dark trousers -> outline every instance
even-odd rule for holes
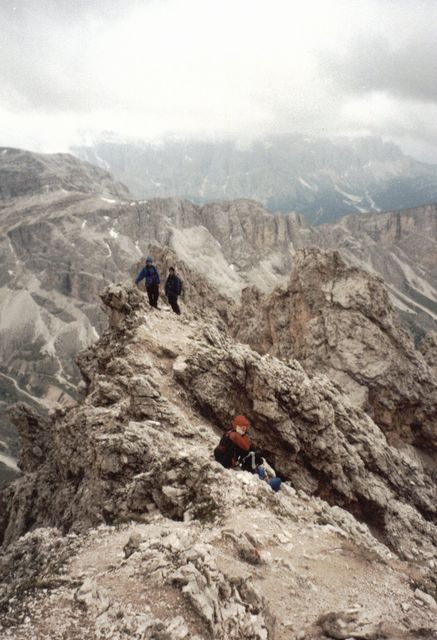
[[[181,313],[177,300],[178,295],[168,295],[167,297],[170,304],[173,310],[176,314],[180,315]]]
[[[147,286],[146,286],[149,302],[151,306],[157,308],[158,299],[159,297],[159,285],[157,284],[152,284]]]

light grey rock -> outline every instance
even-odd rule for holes
[[[416,598],[428,606],[431,610],[436,611],[437,611],[437,604],[434,598],[430,595],[426,593],[419,589],[415,589],[414,594]]]
[[[128,541],[123,548],[124,553],[126,558],[128,558],[139,549],[142,539],[141,534],[135,532],[130,536]]]

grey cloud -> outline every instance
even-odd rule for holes
[[[91,17],[99,16],[104,20],[122,16],[138,6],[143,6],[151,1],[131,0],[15,0],[2,0],[0,7],[0,18],[2,22],[19,21],[23,26],[26,22],[31,23],[35,16],[43,17],[46,21],[64,24],[85,21]]]
[[[410,117],[407,124],[394,120],[386,122],[382,125],[376,122],[372,125],[372,132],[378,135],[395,139],[400,141],[410,139],[416,140],[418,145],[426,145],[435,147],[433,162],[437,162],[437,128],[435,123],[435,119],[430,116],[426,119],[420,116],[420,112],[416,116],[410,112]],[[437,106],[434,114],[437,116]]]
[[[0,63],[1,73],[0,96],[3,105],[17,111],[42,110],[49,113],[57,111],[84,112],[111,104],[110,91],[102,85],[96,73],[91,48],[94,34],[137,5],[136,1],[121,3],[116,0],[102,0],[91,2],[84,0],[69,2],[62,0],[28,0],[24,2],[5,0],[0,4],[0,17],[2,28],[0,35]]]
[[[86,77],[86,71],[78,65],[76,58],[67,51],[60,48],[55,52],[51,46],[28,38],[24,47],[15,43],[10,45],[7,50],[3,49],[0,55],[1,65],[3,69],[0,93],[3,105],[7,105],[15,110],[42,109],[49,112],[59,110],[80,110],[89,108],[96,87],[89,89],[94,80]]]
[[[437,8],[432,10],[434,0],[416,0],[413,11],[410,0],[397,0],[389,5],[387,0],[362,0],[370,15],[370,22],[351,26],[350,43],[345,53],[324,51],[320,56],[318,72],[298,84],[283,57],[287,51],[284,45],[277,54],[272,46],[270,65],[274,81],[266,80],[266,74],[249,73],[249,78],[232,74],[232,60],[224,56],[220,67],[220,51],[211,58],[208,39],[191,38],[189,29],[176,45],[166,32],[166,25],[174,21],[174,10],[180,0],[5,0],[0,0],[0,105],[9,119],[18,114],[24,123],[42,122],[45,116],[65,118],[71,127],[99,125],[104,114],[106,128],[143,127],[148,135],[170,129],[179,132],[193,131],[200,134],[209,129],[238,136],[296,131],[317,135],[327,135],[366,130],[399,140],[407,137],[434,143],[436,132],[433,105],[437,105],[437,75],[434,68],[437,57],[437,38],[431,37],[430,30],[437,17]],[[396,106],[383,117],[365,112],[367,93],[381,90],[395,98],[387,102]],[[145,25],[156,18],[160,29],[155,40],[146,38],[134,12],[138,7]],[[208,30],[209,24],[197,23],[197,2],[186,0],[194,34]],[[129,48],[129,25],[139,26],[135,33],[138,42],[151,47]],[[342,109],[352,94],[365,106],[349,111]],[[195,54],[186,58],[186,65],[178,67],[178,45],[183,53],[185,46]],[[305,46],[314,47],[314,56],[320,50],[317,43],[302,41],[302,70],[306,64]],[[255,70],[260,55],[259,43],[249,40]],[[235,41],[235,59],[238,64],[240,36]],[[378,25],[380,36],[371,27],[373,18]],[[343,40],[331,44],[339,49],[345,45]],[[218,97],[214,103],[207,99],[210,92]],[[243,87],[243,91],[234,90],[236,80]],[[267,45],[272,34],[265,33]],[[196,55],[195,46],[202,47]]]
[[[372,91],[384,91],[394,96],[418,101],[437,102],[437,76],[435,67],[437,58],[437,37],[420,33],[397,49],[382,38],[362,38],[354,42],[346,53],[325,55],[320,62],[321,69],[340,90],[355,94],[360,94]]]

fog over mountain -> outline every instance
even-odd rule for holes
[[[380,136],[401,146],[403,152],[424,161],[437,163],[437,98],[434,64],[437,55],[434,28],[437,18],[437,4],[432,0],[403,1],[363,0],[359,2],[309,0],[304,3],[285,0],[222,0],[173,0],[141,2],[134,0],[119,3],[109,0],[68,2],[51,0],[2,1],[0,8],[3,44],[0,50],[0,115],[3,126],[1,144],[39,151],[63,152],[80,139],[80,132],[116,131],[119,135],[158,141],[169,135],[210,139],[218,137],[257,140],[267,136],[300,133],[311,136]]]
[[[118,179],[125,183],[136,198],[181,197],[200,203],[222,199],[249,198],[259,201],[271,211],[293,212],[302,213],[308,222],[319,224],[332,221],[351,212],[378,212],[415,207],[437,201],[437,165],[425,164],[403,154],[399,147],[375,137],[329,139],[295,135],[269,137],[253,142],[239,143],[234,139],[210,141],[192,139],[164,140],[157,144],[117,139],[117,136],[98,138],[91,144],[72,147],[72,151],[81,158],[108,170]]]

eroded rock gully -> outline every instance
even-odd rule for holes
[[[435,570],[436,565],[435,486],[422,459],[388,444],[383,431],[364,411],[350,403],[337,385],[322,374],[309,376],[296,359],[284,362],[271,355],[261,355],[224,334],[222,318],[215,315],[177,317],[168,310],[152,311],[138,289],[112,284],[101,296],[111,326],[96,344],[79,355],[78,362],[83,378],[78,406],[53,412],[49,419],[41,419],[21,404],[13,412],[22,440],[21,467],[24,475],[1,492],[0,528],[4,549],[0,562],[0,616],[3,638],[27,638],[202,639],[305,640],[338,636],[338,628],[357,638],[434,638]],[[279,495],[251,474],[225,470],[211,459],[212,448],[236,412],[245,412],[253,422],[253,439],[287,479]]]

